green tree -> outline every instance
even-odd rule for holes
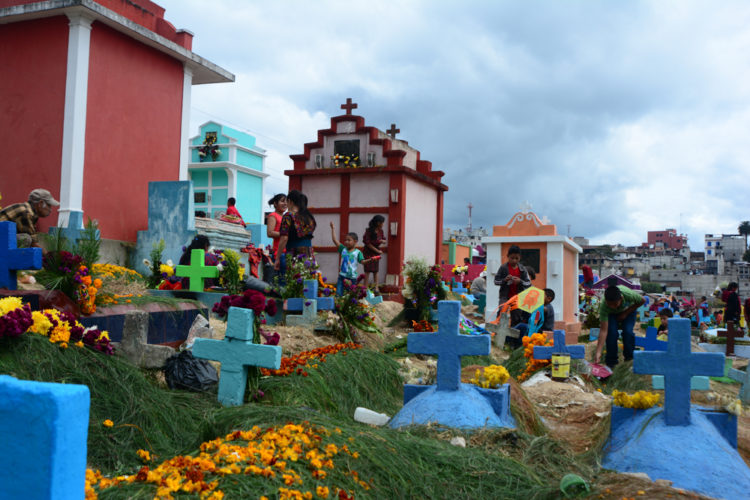
[[[745,238],[745,248],[747,251],[748,247],[748,235],[750,235],[750,221],[742,221],[738,227],[738,230],[739,234],[744,236]]]

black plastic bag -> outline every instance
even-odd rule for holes
[[[194,358],[191,351],[183,351],[166,360],[164,369],[166,382],[170,389],[179,389],[199,392],[211,389],[218,381],[218,375],[216,370],[208,361]]]

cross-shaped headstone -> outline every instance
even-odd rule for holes
[[[180,277],[185,277],[189,278],[189,291],[194,292],[202,292],[204,289],[204,279],[211,278],[217,278],[220,272],[216,266],[205,266],[204,250],[200,249],[193,249],[191,252],[191,258],[190,265],[177,265],[175,274]]]
[[[196,338],[192,350],[194,357],[219,361],[221,365],[218,393],[218,401],[225,406],[237,406],[243,404],[248,374],[248,367],[253,366],[271,369],[276,369],[280,368],[282,350],[280,346],[263,345],[253,343],[254,314],[250,309],[231,307],[228,312],[227,327],[224,340],[219,340]]]
[[[495,345],[502,349],[508,337],[515,338],[520,338],[520,331],[514,328],[510,328],[508,325],[509,321],[509,314],[502,314],[493,322],[487,322],[484,327],[487,331],[495,333],[494,339]]]
[[[739,338],[744,336],[744,332],[740,330],[735,330],[733,321],[727,321],[727,330],[717,331],[717,336],[722,337],[727,339],[726,346],[726,356],[734,356],[734,350],[735,338]]]
[[[553,354],[557,355],[562,354],[568,354],[573,359],[583,359],[585,355],[585,346],[579,345],[566,346],[566,335],[564,330],[555,330],[553,335],[554,341],[553,346],[534,346],[533,358],[539,360],[549,360]]]
[[[315,280],[304,280],[303,298],[291,298],[286,300],[286,311],[302,311],[302,315],[288,315],[285,320],[287,325],[294,326],[310,326],[315,327],[317,322],[317,316],[318,310],[334,310],[334,299],[331,297],[318,297],[318,282]]]
[[[731,368],[728,373],[728,376],[732,379],[742,384],[741,388],[739,392],[739,396],[740,400],[744,403],[750,403],[750,369],[742,370]]]
[[[3,437],[3,452],[0,456],[0,477],[3,499],[83,499],[86,467],[86,446],[89,422],[90,394],[88,386],[75,384],[62,384],[21,380],[5,375],[0,375],[0,433]]]
[[[346,111],[346,115],[350,115],[352,114],[352,110],[357,108],[359,106],[355,103],[353,103],[351,98],[347,98],[346,103],[341,105],[341,109],[347,110]]]
[[[400,133],[400,129],[396,128],[396,124],[392,123],[390,129],[386,131],[386,134],[390,136],[393,139],[395,139],[397,133]]]
[[[647,320],[647,315],[648,311],[645,304],[644,304],[637,309],[638,317],[639,317],[641,322],[646,322]]]
[[[73,210],[69,212],[67,227],[49,227],[49,234],[54,236],[59,231],[63,238],[72,244],[76,244],[77,240],[81,239],[84,229],[83,212]],[[100,240],[100,232],[97,228],[94,232],[95,239]]]
[[[724,356],[720,353],[691,353],[690,320],[686,318],[671,318],[669,322],[669,337],[667,351],[636,351],[634,354],[633,373],[664,375],[665,381],[664,418],[667,425],[678,426],[687,426],[690,422],[690,391],[691,377],[695,375],[706,375],[719,376],[723,374]]]
[[[722,383],[729,384],[735,384],[737,381],[729,377],[729,373],[732,369],[733,361],[731,358],[725,358],[725,362],[723,374],[722,376],[713,376],[709,379]]]
[[[668,342],[660,340],[657,337],[658,330],[654,327],[647,327],[645,337],[637,336],[635,338],[635,345],[649,351],[667,351]]]
[[[28,248],[18,249],[16,237],[16,223],[8,221],[2,221],[0,224],[0,288],[6,288],[10,290],[17,290],[17,270],[34,269],[40,269],[42,266],[42,248]]]
[[[460,311],[461,303],[457,301],[440,301],[438,305],[438,332],[410,332],[407,339],[407,349],[410,353],[419,354],[438,355],[436,383],[438,391],[447,391],[458,390],[460,382],[461,357],[471,355],[489,355],[491,339],[489,335],[463,335],[459,334]]]
[[[481,294],[475,299],[474,303],[477,307],[477,313],[481,314],[483,315],[485,311],[486,305],[486,294]]]

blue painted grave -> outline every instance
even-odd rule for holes
[[[690,326],[690,320],[685,318],[670,318],[669,323],[669,338],[667,351],[635,351],[634,356],[633,371],[636,373],[665,375],[665,386],[664,417],[667,425],[674,425],[685,426],[690,424],[690,378],[695,375],[708,375],[719,376],[723,374],[724,368],[724,356],[719,353],[691,353]]]
[[[669,319],[669,338],[667,351],[638,351],[634,353],[634,373],[662,373],[665,378],[665,397],[664,408],[655,407],[645,410],[638,410],[613,407],[611,419],[611,433],[601,466],[621,472],[644,472],[654,479],[672,480],[674,487],[692,490],[712,497],[731,498],[744,498],[750,490],[750,471],[737,451],[737,418],[730,413],[690,406],[690,385],[693,375],[714,375],[723,373],[723,355],[719,353],[690,353],[690,320],[683,318]]]
[[[394,428],[416,424],[422,425],[434,422],[451,427],[464,428],[499,427],[515,427],[515,422],[510,414],[510,396],[509,383],[497,389],[482,389],[470,384],[460,383],[460,360],[463,355],[487,355],[490,351],[490,335],[463,335],[459,333],[460,301],[440,301],[438,305],[439,323],[437,332],[414,332],[409,334],[407,341],[407,351],[417,354],[430,354],[438,356],[437,377],[436,386],[404,385],[404,407],[394,416],[389,425]]]
[[[555,330],[553,336],[554,342],[553,346],[534,346],[534,359],[543,360],[549,360],[553,354],[558,355],[560,354],[565,355],[565,354],[569,355],[571,359],[583,359],[585,356],[585,346],[579,345],[566,346],[565,331],[563,330]]]
[[[645,337],[635,336],[635,343],[636,347],[640,347],[647,351],[667,351],[668,341],[662,341],[657,339],[657,328],[651,326],[646,328],[646,333]]]
[[[740,399],[743,403],[750,403],[750,370],[742,370],[731,368],[728,374],[729,378],[741,383],[742,385],[738,395]]]
[[[84,498],[84,493],[90,398],[89,388],[83,385],[50,383],[19,380],[8,375],[0,375],[0,434],[3,438],[3,451],[0,455],[0,497],[7,500],[43,499],[76,500]]]
[[[221,365],[218,394],[218,401],[225,406],[238,406],[243,404],[248,375],[248,367],[252,366],[273,369],[279,369],[281,360],[282,350],[280,346],[263,345],[253,343],[253,331],[254,315],[253,311],[248,309],[231,307],[228,312],[227,327],[224,340],[216,340],[200,338],[196,338],[192,350],[194,357],[219,361]]]
[[[486,306],[486,294],[481,294],[475,299],[474,303],[477,307],[477,311],[479,314],[484,315]]]
[[[374,295],[371,290],[368,289],[366,298],[367,302],[371,305],[376,305],[382,302],[383,302],[383,297],[379,295],[377,296]]]
[[[203,292],[204,288],[204,280],[208,278],[218,278],[219,271],[217,266],[205,266],[205,253],[203,249],[192,249],[191,254],[190,265],[177,265],[175,271],[175,275],[179,277],[185,277],[189,278],[189,291],[194,292]]]
[[[315,280],[304,280],[303,298],[291,298],[286,300],[286,311],[302,311],[302,315],[287,315],[286,320],[286,324],[292,326],[310,326],[315,327],[318,321],[317,314],[319,310],[334,310],[335,306],[333,297],[318,297],[318,282]]]
[[[32,269],[41,269],[42,265],[42,248],[27,248],[17,249],[16,226],[15,222],[3,221],[0,224],[0,288],[6,288],[12,290],[17,289],[17,280],[16,273],[19,270]]]
[[[49,228],[48,233],[54,236],[59,231],[61,234],[70,244],[75,245],[78,239],[80,239],[84,229],[83,212],[74,210],[69,212],[69,217],[67,227],[60,227],[54,226]],[[95,231],[95,237],[98,241],[100,238],[100,232],[97,228]]]

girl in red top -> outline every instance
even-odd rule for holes
[[[269,214],[266,219],[267,231],[267,236],[273,239],[273,258],[275,261],[279,243],[281,222],[283,214],[287,211],[287,200],[285,194],[276,194],[272,199],[268,201],[269,205],[274,207],[274,211]]]
[[[280,237],[274,269],[279,270],[281,263],[280,255],[287,249],[292,257],[301,256],[313,256],[312,241],[314,231],[316,227],[316,222],[314,216],[307,208],[308,198],[301,191],[293,190],[288,193],[287,198],[288,211],[282,218],[280,230]]]
[[[364,245],[363,254],[366,260],[376,256],[382,255],[384,249],[382,248],[385,243],[385,237],[382,229],[384,224],[385,218],[381,215],[375,215],[370,221],[363,237],[363,243]],[[368,286],[370,273],[373,275],[373,282],[377,292],[379,265],[379,259],[375,259],[364,264],[364,287]]]

